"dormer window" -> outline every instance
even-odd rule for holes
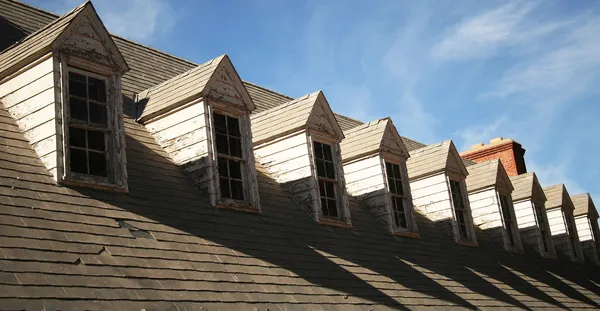
[[[107,138],[110,134],[107,122],[106,78],[70,68],[68,76],[69,104],[69,145],[68,160],[70,173],[94,176],[98,178],[108,178],[107,163]]]
[[[214,112],[214,118],[215,134],[216,140],[218,175],[219,173],[220,199],[229,199],[239,201],[244,201],[244,183],[242,175],[243,166],[245,165],[242,155],[242,148],[239,122],[238,118],[232,117]]]
[[[336,189],[338,183],[335,172],[335,164],[332,152],[332,146],[321,142],[314,141],[313,144],[318,183],[319,185],[319,193],[321,205],[321,212],[322,216],[337,219],[339,214],[338,209]]]
[[[505,195],[500,194],[499,196],[502,215],[502,218],[507,234],[510,248],[514,248],[516,245],[516,225],[510,211],[510,202],[509,198]]]
[[[388,188],[391,196],[392,208],[392,213],[395,229],[404,230],[408,229],[406,207],[408,202],[405,202],[406,198],[404,186],[400,165],[387,162],[385,162]]]
[[[577,258],[578,257],[577,246],[579,243],[579,241],[576,234],[575,228],[574,219],[572,215],[568,216],[567,217],[566,214],[564,219],[571,244],[571,247],[573,258]]]
[[[468,229],[469,224],[470,224],[468,220],[470,216],[467,209],[465,200],[466,198],[464,190],[461,182],[453,179],[449,179],[452,201],[459,237],[461,241],[471,241],[470,232]]]

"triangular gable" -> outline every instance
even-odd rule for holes
[[[562,206],[563,210],[570,212],[572,212],[574,209],[574,205],[568,192],[566,188],[567,187],[563,185],[562,198]]]
[[[345,137],[341,128],[335,116],[322,91],[319,91],[316,98],[315,104],[312,109],[309,116],[307,123],[308,128],[327,134],[339,141],[340,141]]]
[[[57,51],[74,33],[79,36],[83,34],[88,33],[91,40],[99,40],[95,47],[99,52],[105,52],[122,74],[130,69],[100,20],[92,4],[88,1],[55,20],[39,30],[31,34],[7,49],[0,54],[0,80],[12,74],[21,68],[52,51]],[[88,42],[89,40],[84,40],[75,45],[79,45],[83,48],[90,48],[93,43]],[[85,24],[90,25],[90,27],[85,26]],[[93,32],[89,31],[91,28]]]
[[[531,191],[532,195],[531,196],[534,202],[536,202],[543,203],[547,201],[547,198],[545,194],[542,186],[538,179],[536,174],[532,172],[533,177],[532,175]]]
[[[576,195],[571,197],[571,201],[573,202],[574,206],[574,215],[577,216],[585,215],[592,220],[597,220],[599,216],[592,199],[589,193],[584,193]]]
[[[87,1],[84,5],[83,9],[77,14],[69,25],[58,37],[53,44],[54,48],[98,62],[117,68],[120,73],[126,73],[129,68],[123,56],[114,42],[111,36],[105,27],[91,2]]]
[[[447,146],[446,169],[447,171],[462,175],[463,176],[468,176],[468,171],[463,162],[453,142],[450,140]]]
[[[495,160],[497,161],[496,170],[497,170],[496,177],[496,184],[498,188],[503,188],[507,191],[511,192],[515,189],[514,188],[507,173],[502,164],[500,160]]]
[[[255,106],[249,94],[227,55],[222,55],[168,80],[139,93],[138,98],[139,121],[143,123],[150,119],[157,117],[202,97],[211,97],[239,107],[240,109],[250,111],[254,110]]]
[[[401,137],[391,119],[392,118],[387,117],[385,131],[381,140],[381,145],[380,149],[383,151],[390,152],[391,154],[398,155],[406,159],[410,157],[409,153],[404,144]]]

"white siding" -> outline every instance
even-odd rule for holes
[[[57,112],[56,95],[59,87],[55,79],[61,75],[54,70],[54,59],[50,57],[6,81],[0,82],[0,99],[16,121],[37,154],[48,170],[57,179],[58,150],[57,135]]]
[[[270,175],[279,183],[286,183],[295,181],[312,176],[307,136],[305,132],[289,137],[268,145],[259,147],[254,149],[254,153],[257,160],[269,171]]]
[[[385,188],[384,177],[381,162],[379,155],[348,164],[343,166],[344,168],[347,190],[350,195],[357,197],[370,194],[371,193],[383,190]]]
[[[593,240],[593,238],[591,228],[588,217],[586,215],[582,215],[575,218],[575,223],[579,238],[580,242]]]
[[[560,208],[556,208],[549,210],[547,210],[547,216],[550,227],[551,234],[554,236],[563,234],[567,234],[567,228],[566,228],[564,216],[561,208],[559,207]]]
[[[535,213],[532,202],[529,200],[525,200],[514,204],[515,214],[517,221],[519,229],[526,229],[532,227],[538,227],[536,219]]]
[[[495,189],[489,189],[478,193],[469,194],[469,198],[473,219],[473,223],[483,229],[487,229],[503,227],[502,216],[501,216],[499,203],[497,199]]]
[[[452,205],[450,198],[450,194],[445,174],[442,173],[437,175],[411,182],[410,183],[411,192],[415,209],[426,215],[431,221],[437,221],[453,219]]]

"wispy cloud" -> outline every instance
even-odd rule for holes
[[[176,23],[178,15],[170,2],[166,0],[106,0],[102,1],[94,1],[93,4],[106,27],[111,33],[136,41],[147,44],[152,43],[156,36],[164,34],[170,30],[172,26]],[[46,3],[46,7],[51,11],[63,14],[75,7],[81,4],[81,0],[61,0],[50,4]]]
[[[483,58],[491,56],[498,52],[503,48],[523,44],[531,45],[532,41],[538,40],[567,24],[569,21],[553,21],[539,22],[537,18],[532,18],[532,13],[540,2],[519,2],[515,1],[466,19],[453,28],[436,44],[432,48],[430,52],[433,59],[440,61],[456,60],[460,61],[476,58]]]
[[[508,119],[508,115],[502,115],[492,122],[487,124],[471,126],[458,131],[454,134],[461,138],[462,142],[462,147],[458,150],[462,151],[470,149],[471,146],[478,143],[487,143],[487,140],[491,137],[506,135],[511,135],[505,131],[500,131],[505,129],[501,126],[506,123]]]

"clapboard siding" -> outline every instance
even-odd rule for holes
[[[499,208],[499,203],[497,199],[495,189],[489,189],[478,193],[469,194],[469,199],[471,207],[474,224],[485,230],[493,228],[503,227],[502,219]]]
[[[520,202],[514,203],[515,214],[517,221],[519,229],[526,229],[532,227],[537,227],[538,225],[536,219],[535,212],[533,207],[533,203],[529,200],[525,200]]]
[[[58,138],[57,133],[57,112],[56,95],[59,90],[55,78],[60,75],[54,71],[54,58],[50,57],[32,66],[28,69],[13,77],[0,83],[0,99],[13,117],[38,156],[51,174],[57,179]]]
[[[445,174],[439,174],[412,182],[410,182],[411,192],[415,209],[423,213],[432,221],[438,221],[450,219],[453,219],[452,206],[450,199],[450,194]]]
[[[589,219],[586,215],[582,215],[575,218],[575,223],[579,238],[580,242],[586,241],[593,240],[592,232],[591,229]]]
[[[553,236],[561,235],[563,234],[567,234],[567,228],[566,228],[564,215],[561,208],[556,208],[547,210],[547,216],[550,227],[551,232]]]
[[[344,169],[346,181],[346,185],[348,193],[353,196],[358,197],[384,189],[385,187],[384,177],[382,169],[381,161],[379,156],[376,156],[368,158],[353,163],[344,165]]]

